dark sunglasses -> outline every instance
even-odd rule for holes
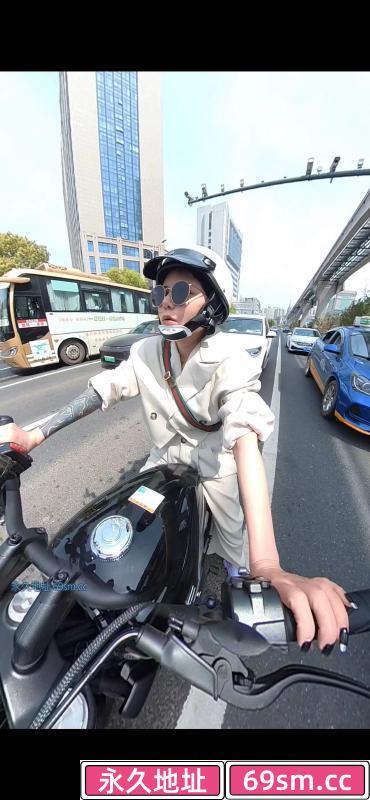
[[[172,302],[175,305],[183,305],[190,298],[190,291],[192,284],[185,281],[178,281],[171,287],[165,287],[162,285],[158,285],[153,288],[151,292],[151,299],[154,307],[159,307],[163,302],[167,294],[169,294]],[[203,290],[199,290],[198,294],[204,293]]]

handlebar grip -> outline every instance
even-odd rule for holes
[[[2,415],[0,415],[0,426],[10,424],[10,423],[14,423],[14,419],[10,416]]]
[[[349,626],[349,634],[351,635],[370,631],[370,589],[347,592],[347,597],[357,608],[348,608]],[[292,612],[284,606],[284,614],[287,642],[296,642],[297,638],[296,629],[296,623]]]
[[[347,594],[348,599],[358,607],[349,609],[349,633],[352,634],[362,633],[370,630],[370,589],[366,589],[364,590],[354,591]]]
[[[24,527],[24,523],[22,511],[22,506],[19,485],[19,478],[11,478],[5,483],[6,494],[5,517],[5,524],[8,535],[19,531]]]

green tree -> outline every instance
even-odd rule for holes
[[[318,327],[321,333],[324,333],[337,326],[342,325],[347,326],[352,325],[356,316],[370,316],[370,293],[365,292],[362,298],[358,301],[353,303],[343,312],[339,315],[325,316],[320,319],[315,319],[315,327]]]
[[[106,275],[114,282],[138,287],[148,289],[149,285],[148,281],[136,272],[132,270],[126,268],[121,270],[116,268],[113,268],[107,271]]]
[[[230,312],[228,313],[232,314],[236,314],[237,312],[235,307],[232,303],[230,307]]]
[[[0,233],[0,275],[1,275],[13,268],[23,269],[26,268],[36,269],[40,263],[49,262],[50,255],[46,247],[30,240],[26,237],[7,232],[8,233]]]
[[[351,304],[340,316],[340,324],[345,326],[352,325],[356,316],[370,316],[370,293],[366,292],[360,300]]]
[[[270,319],[269,318],[268,323],[270,327],[275,327],[276,325],[276,321],[274,319]]]

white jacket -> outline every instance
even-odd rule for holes
[[[128,399],[140,394],[146,423],[154,446],[153,451],[157,457],[166,453],[171,446],[180,441],[191,450],[198,448],[197,466],[202,477],[221,477],[236,473],[236,465],[232,450],[236,440],[250,430],[254,430],[264,443],[274,428],[274,415],[258,393],[261,386],[254,359],[245,351],[235,345],[235,339],[226,333],[219,331],[205,339],[192,351],[182,370],[179,354],[175,342],[171,342],[171,368],[179,390],[192,412],[199,421],[211,424],[221,420],[223,424],[219,430],[211,433],[196,429],[187,422],[178,408],[163,376],[165,372],[162,357],[162,336],[154,336],[140,340],[132,346],[129,359],[122,362],[115,370],[107,370],[90,379],[89,384],[101,395],[103,411],[122,399]]]

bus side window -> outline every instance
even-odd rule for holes
[[[52,279],[47,278],[46,283],[51,309],[53,312],[60,311],[81,311],[81,303],[78,283],[70,280]]]
[[[42,305],[41,297],[24,295],[18,295],[15,299],[15,313],[17,319],[38,319],[46,317]]]
[[[136,300],[136,310],[141,314],[148,314],[153,313],[150,306],[150,295],[145,293],[137,292],[135,296]]]
[[[132,292],[129,290],[120,290],[115,288],[111,289],[112,303],[113,311],[120,313],[127,313],[133,310],[133,303]]]
[[[122,311],[124,307],[125,313],[134,313],[134,294],[131,290],[127,289],[122,289],[124,290],[120,290],[122,309]]]
[[[111,310],[110,305],[110,297],[109,292],[95,291],[90,291],[85,289],[83,292],[86,310],[89,311],[97,311],[108,312]]]

